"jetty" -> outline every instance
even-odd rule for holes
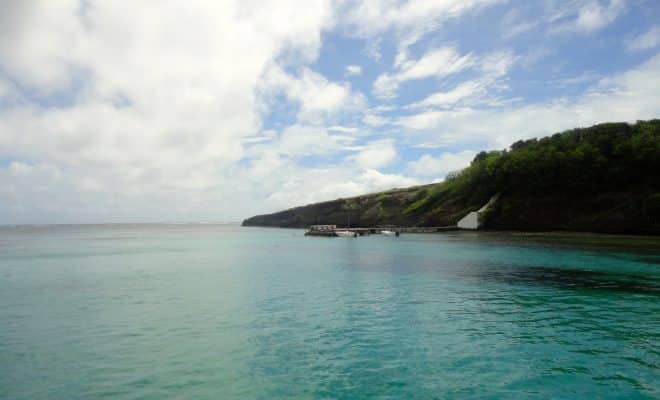
[[[312,225],[305,233],[306,236],[315,236],[332,237],[339,236],[335,233],[338,231],[344,231],[353,232],[360,236],[376,234],[380,234],[384,231],[393,231],[399,233],[435,233],[440,232],[455,231],[461,229],[457,226],[425,227],[394,227],[390,226],[384,227],[346,227],[340,228],[335,225]]]

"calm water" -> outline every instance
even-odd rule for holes
[[[406,235],[399,237],[305,238],[302,231],[203,225],[92,226],[0,228],[0,399],[84,399],[106,397],[117,399],[278,399],[491,399],[660,398],[660,258],[657,254],[537,243],[476,234]]]

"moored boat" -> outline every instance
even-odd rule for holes
[[[382,230],[381,233],[382,234],[386,236],[399,236],[399,233],[395,231],[387,230]]]

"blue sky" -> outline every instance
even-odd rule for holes
[[[112,222],[131,221],[235,221],[253,214],[339,197],[441,180],[449,172],[465,167],[479,150],[502,149],[518,139],[547,135],[563,129],[608,121],[632,121],[660,116],[660,3],[650,0],[507,1],[503,0],[404,0],[210,1],[147,3],[59,0],[46,3],[8,1],[0,18],[0,223]]]

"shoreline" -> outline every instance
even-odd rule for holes
[[[640,231],[638,232],[608,232],[596,231],[574,230],[564,230],[560,229],[554,230],[525,230],[503,229],[505,230],[481,228],[476,230],[464,229],[455,229],[443,231],[423,232],[421,231],[430,228],[425,226],[413,227],[400,227],[392,226],[386,227],[372,226],[361,227],[359,228],[372,229],[402,229],[402,233],[408,233],[403,230],[412,228],[421,230],[418,232],[409,232],[413,233],[433,234],[440,233],[444,234],[461,232],[462,233],[481,233],[504,234],[523,236],[565,235],[596,235],[626,237],[643,237],[654,238],[660,242],[660,233]],[[240,228],[258,228],[281,229],[289,229],[304,230],[309,228],[307,227],[282,226],[262,225],[248,225],[240,224]]]

